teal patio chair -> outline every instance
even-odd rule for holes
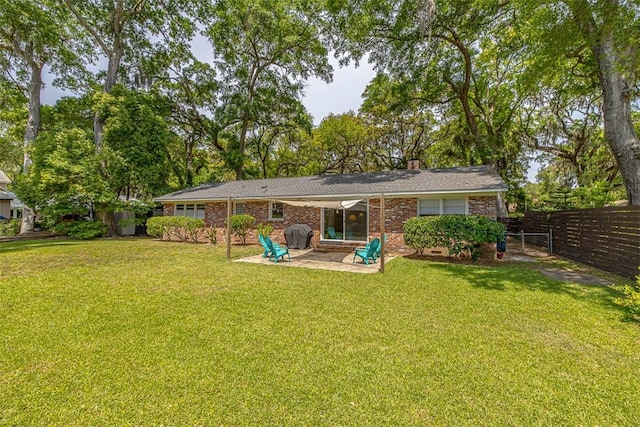
[[[380,258],[382,246],[383,245],[379,244],[375,255],[376,259],[379,258]],[[385,247],[388,241],[386,233],[384,234],[383,234],[382,238],[384,241]],[[385,252],[386,254],[386,251]]]
[[[280,258],[284,260],[284,256],[287,255],[289,261],[291,260],[288,248],[287,246],[281,247],[277,244],[273,243],[269,237],[264,237],[265,242],[274,259],[274,263],[277,263],[278,259]]]
[[[380,258],[380,257],[382,246],[383,245],[379,244],[375,254],[375,259]],[[372,242],[367,242],[365,246],[363,247],[358,247],[355,249],[362,250],[368,250],[371,243]],[[384,236],[383,237],[385,245],[387,244],[388,240],[386,233],[382,235]]]
[[[264,258],[268,256],[270,260],[273,255],[266,242],[265,239],[266,236],[259,234],[259,240],[264,250],[262,257]],[[280,248],[280,246],[276,243],[272,242],[273,245],[276,250]]]
[[[326,230],[326,232],[330,239],[337,239],[339,240],[343,238],[343,233],[339,232],[336,232],[334,227],[328,227]]]
[[[380,243],[380,238],[375,238],[364,248],[354,248],[354,257],[352,262],[355,262],[357,256],[358,257],[362,258],[365,264],[369,265],[370,258],[375,264],[376,260],[376,253],[379,249]]]

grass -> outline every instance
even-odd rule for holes
[[[454,265],[399,258],[388,264],[384,275],[370,275],[226,262],[224,248],[131,239],[89,241],[37,241],[0,244],[0,425],[594,425],[639,425],[640,325],[625,320],[625,313],[612,303],[614,295],[611,289],[553,282],[526,266],[482,266]],[[258,248],[233,248],[235,257],[259,252]]]

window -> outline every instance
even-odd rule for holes
[[[234,215],[238,215],[245,214],[246,212],[246,204],[244,203],[235,203],[234,206]]]
[[[419,216],[439,215],[458,214],[467,214],[467,205],[466,198],[452,199],[444,199],[440,198],[438,199],[423,199],[419,200],[418,211]]]
[[[433,199],[431,200],[419,200],[419,216],[440,215],[440,199]]]
[[[367,202],[358,202],[357,204],[348,209],[341,209],[323,208],[322,215],[322,231],[321,238],[329,240],[336,240],[357,241],[366,242],[368,235],[368,206]]]
[[[466,199],[443,199],[443,214],[466,214]]]
[[[185,216],[193,218],[204,219],[205,217],[205,204],[175,204],[174,216]]]
[[[269,219],[272,220],[283,220],[284,216],[284,212],[283,203],[279,202],[270,202],[269,213]]]

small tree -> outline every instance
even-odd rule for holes
[[[264,237],[269,237],[273,231],[274,228],[273,225],[266,223],[268,224],[259,223],[257,226],[257,231],[258,235],[262,235]]]
[[[250,231],[253,229],[255,221],[255,217],[247,214],[240,214],[231,216],[231,230],[233,234],[241,239],[244,246],[246,243],[246,238]]]

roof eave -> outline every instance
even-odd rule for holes
[[[370,198],[378,197],[382,194],[389,198],[410,197],[425,195],[460,194],[478,194],[483,193],[489,195],[507,191],[508,187],[497,187],[499,188],[479,189],[444,190],[428,191],[394,192],[356,193],[335,194],[329,195],[325,194],[297,195],[271,195],[267,197],[250,196],[240,197],[232,197],[232,200],[237,201],[266,200],[276,200],[299,199],[303,200],[314,199],[326,199],[326,200]],[[155,202],[161,203],[165,202],[169,203],[190,202],[223,202],[229,200],[227,195],[222,197],[194,198],[182,198],[160,197],[152,199]]]

